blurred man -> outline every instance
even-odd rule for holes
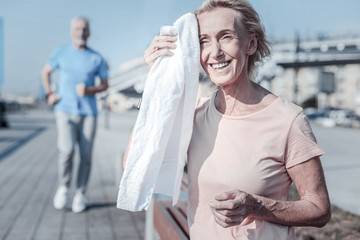
[[[72,211],[76,213],[83,212],[86,208],[86,199],[84,194],[86,190],[90,172],[93,143],[96,130],[97,111],[95,94],[99,92],[104,91],[108,88],[108,70],[107,65],[100,54],[87,47],[87,40],[90,35],[89,23],[87,19],[82,17],[76,17],[71,22],[71,30],[72,44],[64,45],[55,49],[42,71],[43,86],[47,95],[47,101],[49,105],[54,105],[58,134],[58,144],[59,156],[58,163],[59,185],[53,201],[55,209],[63,209],[67,206],[68,198],[68,193],[71,181],[75,144],[79,144],[80,160],[77,174],[76,187],[76,191],[72,203]],[[57,69],[59,70],[59,78],[57,86],[57,92],[52,92],[50,86],[50,73]],[[100,76],[100,84],[95,87],[95,77]]]

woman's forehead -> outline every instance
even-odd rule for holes
[[[200,34],[209,34],[214,31],[221,31],[225,29],[234,30],[234,31],[239,30],[240,30],[241,26],[241,17],[239,13],[234,10],[229,8],[225,8],[221,7],[222,8],[217,8],[213,10],[204,12],[200,14],[197,16],[199,24],[199,28]]]

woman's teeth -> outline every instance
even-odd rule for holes
[[[225,63],[213,64],[211,66],[216,69],[222,68],[229,65],[230,62],[223,62]]]

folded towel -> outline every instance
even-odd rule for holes
[[[198,27],[197,20],[194,14],[188,13],[179,18],[172,26],[161,27],[161,35],[177,35],[177,47],[174,51],[174,55],[161,57],[155,62],[150,71],[146,81],[142,103],[135,126],[124,173],[119,187],[117,207],[123,209],[131,211],[140,211],[148,208],[154,192],[173,197],[173,205],[177,202],[179,198],[183,171],[187,156],[187,151],[192,132],[194,113],[198,89],[198,85],[200,61],[200,53],[198,37]]]

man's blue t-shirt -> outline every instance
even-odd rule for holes
[[[76,85],[83,82],[88,87],[95,85],[95,77],[98,76],[102,79],[108,78],[108,68],[106,63],[100,54],[89,48],[82,50],[77,49],[70,44],[61,46],[55,49],[48,62],[52,69],[59,69],[59,77],[57,89],[57,92],[60,97],[60,101],[55,106],[55,111],[59,111],[77,115],[97,115],[97,108],[95,95],[81,97],[76,94]]]

